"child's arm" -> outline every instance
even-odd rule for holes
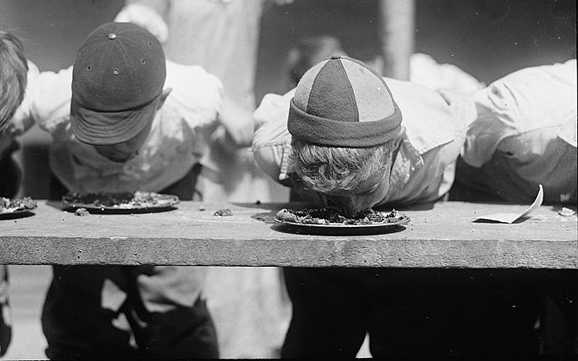
[[[251,146],[254,133],[254,126],[252,110],[247,109],[239,105],[229,97],[225,95],[222,109],[219,114],[219,121],[220,125],[213,134],[214,141],[218,142],[222,146],[229,150],[234,151],[239,148],[247,147]]]
[[[167,75],[165,83],[165,88],[171,88],[171,94],[167,100],[171,102],[176,106],[172,107],[178,112],[178,117],[186,123],[187,127],[194,131],[201,128],[216,128],[218,125],[218,115],[223,107],[223,89],[222,84],[218,78],[210,74],[198,66],[187,66],[167,61]]]
[[[290,185],[289,172],[290,174],[291,136],[287,129],[287,121],[289,110],[289,104],[295,92],[291,91],[283,96],[271,94],[266,95],[258,108],[254,114],[256,125],[256,130],[253,142],[253,151],[255,160],[262,170],[266,172],[271,178],[280,183],[286,185]]]
[[[202,128],[206,129],[209,136],[208,142],[217,143],[229,149],[250,146],[252,140],[254,127],[252,113],[238,105],[233,101],[225,96],[222,84],[219,79],[198,66],[187,66],[167,61],[167,79],[164,87],[172,89],[170,101],[177,105],[179,115],[187,124],[192,131]]]

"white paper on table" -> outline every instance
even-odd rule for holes
[[[534,210],[542,205],[543,199],[543,188],[540,183],[538,193],[533,203],[524,212],[520,213],[496,213],[488,215],[480,216],[474,219],[474,221],[488,221],[493,222],[506,223],[510,224],[515,222],[520,219],[527,216]]]

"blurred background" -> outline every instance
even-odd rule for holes
[[[415,38],[414,51],[430,55],[439,63],[452,63],[487,84],[505,74],[524,67],[557,62],[576,56],[576,3],[571,0],[416,0],[415,5]],[[370,59],[381,53],[378,19],[378,0],[295,0],[289,5],[267,7],[262,17],[255,93],[258,104],[265,93],[284,93],[287,89],[287,57],[289,51],[301,38],[318,35],[330,35],[339,39],[344,49],[350,56],[362,59]],[[0,28],[13,32],[23,41],[28,57],[42,70],[57,70],[71,65],[77,48],[88,33],[101,23],[111,21],[124,4],[124,0],[0,0]],[[39,322],[39,312],[50,273],[49,267],[36,267],[12,266],[11,271],[11,298],[14,309],[15,337],[6,358],[43,358],[44,343]],[[24,169],[24,181],[20,195],[46,199],[49,177],[47,149],[49,136],[35,128],[24,136],[18,157]]]

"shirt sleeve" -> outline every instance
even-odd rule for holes
[[[181,117],[191,129],[206,126],[215,125],[217,121],[218,115],[223,106],[223,87],[221,81],[198,66],[187,66],[167,61],[167,77],[165,83],[165,89],[171,88],[172,91],[169,97],[176,105]]]
[[[290,166],[289,162],[291,151],[291,142],[292,138],[287,128],[287,120],[289,112],[289,104],[295,92],[291,91],[283,96],[272,94],[266,95],[260,105],[254,113],[255,122],[257,127],[253,143],[253,149],[254,159],[263,171],[276,181],[282,184],[286,184],[289,180]]]
[[[474,99],[477,111],[477,118],[469,127],[462,155],[465,161],[472,166],[480,167],[491,159],[495,151],[501,147],[502,141],[506,138],[541,129],[560,126],[566,123],[571,119],[576,120],[576,86],[569,79],[576,79],[575,61],[570,63],[528,68],[515,72],[495,82],[475,95]]]
[[[483,88],[483,84],[471,75],[454,65],[450,64],[439,64],[430,56],[425,54],[418,53],[411,55],[409,64],[410,70],[410,82],[420,84],[434,90],[442,90],[451,91],[466,95],[470,95]]]
[[[464,160],[470,165],[474,167],[480,167],[491,159],[499,144],[504,138],[518,134],[518,130],[516,126],[517,114],[517,106],[515,106],[515,96],[503,83],[497,82],[476,94],[475,99],[477,114],[476,120],[472,123],[468,129],[462,155]]]
[[[71,87],[72,73],[72,67],[62,70],[57,73],[51,72],[38,72],[37,66],[33,66],[29,75],[29,80],[24,100],[14,117],[13,122],[24,131],[36,123],[44,130],[51,132],[59,125],[68,121],[70,112]]]

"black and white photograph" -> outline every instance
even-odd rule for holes
[[[383,360],[578,360],[578,126],[576,2],[565,0],[0,0],[0,360],[378,359]]]

